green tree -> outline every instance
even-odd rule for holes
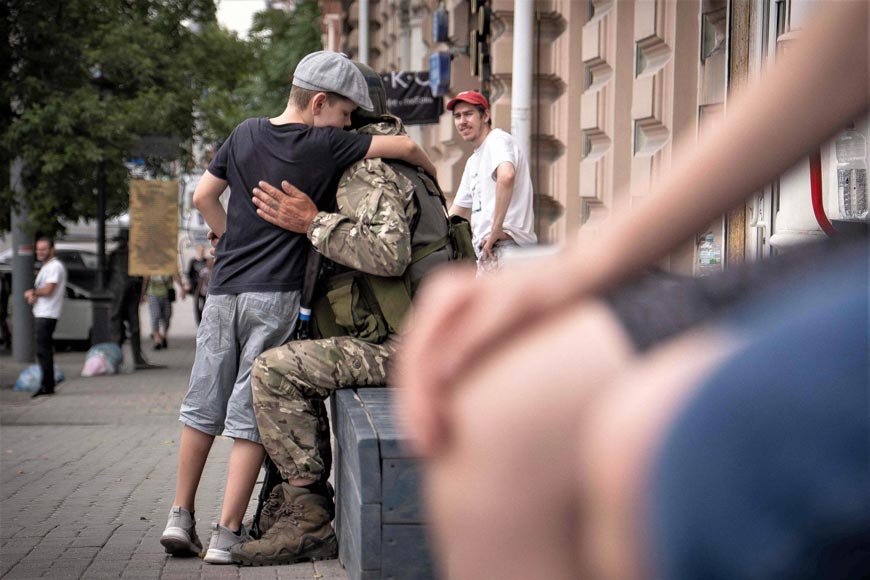
[[[63,222],[96,217],[97,169],[104,169],[109,217],[127,210],[129,174],[124,162],[141,148],[142,136],[170,136],[179,147],[168,151],[153,151],[146,161],[154,168],[165,167],[169,160],[189,161],[194,140],[218,145],[245,117],[275,115],[284,108],[290,85],[290,73],[305,54],[320,49],[319,12],[316,0],[298,1],[293,13],[270,9],[256,15],[249,42],[218,26],[214,0],[8,0],[0,3],[0,26],[9,43],[0,50],[0,61],[4,62],[0,119],[0,180],[0,207],[10,208],[15,201],[8,177],[12,158],[19,157],[25,161],[24,187],[32,229],[47,232],[62,232]],[[0,232],[8,231],[10,214],[0,212]]]
[[[200,104],[201,115],[208,121],[204,125],[204,139],[215,144],[226,138],[235,126],[244,119],[251,117],[274,116],[282,111],[287,102],[293,71],[300,60],[307,54],[322,49],[319,20],[319,8],[316,0],[305,0],[296,3],[293,12],[276,9],[268,9],[255,14],[250,31],[251,38],[248,44],[251,54],[249,63],[242,76],[235,78],[234,82],[212,87]]]
[[[9,42],[4,49],[3,123],[0,141],[6,175],[0,187],[0,206],[11,207],[14,201],[8,179],[9,161],[17,155],[26,162],[23,182],[32,228],[48,232],[62,231],[61,221],[96,216],[96,178],[99,166],[105,170],[108,215],[115,215],[127,208],[128,172],[124,163],[143,135],[170,135],[180,144],[177,151],[160,152],[148,161],[157,166],[171,159],[185,159],[195,136],[203,129],[197,125],[194,111],[211,84],[230,85],[246,72],[243,63],[253,54],[248,45],[217,27],[213,0],[7,0],[0,11]],[[0,216],[0,230],[8,230],[9,213]]]
[[[306,0],[297,4],[292,15],[279,10],[270,10],[258,13],[255,17],[252,27],[252,36],[261,66],[262,73],[259,79],[259,87],[263,105],[267,107],[283,109],[287,99],[292,78],[292,73],[298,63],[305,55],[322,48],[319,21],[319,8],[316,1]]]

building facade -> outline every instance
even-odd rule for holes
[[[643,201],[652,184],[668,172],[676,149],[696,141],[710,125],[725,116],[729,98],[750,80],[759,76],[799,35],[816,3],[809,0],[354,0],[323,1],[324,21],[334,22],[329,48],[336,46],[380,71],[428,70],[429,55],[438,49],[452,53],[450,96],[467,89],[483,90],[491,97],[493,125],[511,131],[515,78],[514,55],[532,55],[529,157],[536,195],[537,231],[542,242],[558,243],[569,240],[582,228],[600,228],[607,218],[627,212]],[[763,258],[796,243],[824,235],[814,215],[810,197],[810,168],[807,160],[712,224],[668,258],[666,266],[679,273],[696,272],[698,243],[711,232],[727,263]],[[439,171],[439,180],[448,196],[455,191],[471,148],[456,135],[450,114],[443,114],[438,124],[413,129],[412,135],[427,148]],[[823,192],[826,212],[832,219],[838,216],[834,147],[829,143],[821,148]],[[434,13],[447,10],[448,41],[435,42],[432,25]],[[515,10],[533,8],[532,31],[515,32]],[[865,118],[857,127],[870,141],[870,126]],[[341,21],[340,41],[334,32]]]

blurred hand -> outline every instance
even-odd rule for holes
[[[425,283],[416,297],[414,310],[408,318],[395,365],[397,399],[404,425],[416,451],[424,455],[432,455],[448,442],[450,431],[450,418],[447,413],[452,387],[477,363],[498,350],[503,342],[553,312],[557,312],[573,295],[573,287],[565,281],[560,268],[560,256],[555,256],[524,265],[514,265],[496,274],[476,277],[475,268],[463,267],[446,268],[436,273]]]
[[[292,232],[306,234],[318,211],[316,206],[309,196],[285,180],[281,182],[283,192],[265,181],[259,181],[259,188],[254,188],[252,201],[257,208],[257,214],[270,223]]]

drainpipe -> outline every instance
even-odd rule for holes
[[[533,74],[532,62],[534,49],[530,51],[529,47],[534,47],[534,0],[514,0],[512,90],[511,101],[512,105],[511,116],[511,132],[527,159],[530,159],[531,147],[531,113]]]
[[[408,0],[403,0],[399,6],[400,40],[399,44],[400,48],[400,65],[399,70],[406,71],[415,70],[411,63],[411,33],[410,10]]]
[[[829,220],[825,212],[823,202],[822,182],[821,153],[820,149],[817,149],[809,155],[810,167],[810,176],[812,207],[817,221],[821,229],[829,236],[836,236],[837,232]]]
[[[340,35],[341,17],[337,14],[329,14],[324,17],[327,30],[327,40],[325,50],[338,52],[341,50],[340,43]]]
[[[419,62],[421,61],[420,48],[424,46],[422,40],[421,29],[422,19],[414,13],[417,9],[416,3],[413,7],[410,0],[401,0],[400,5],[400,47],[401,71],[416,71],[419,67]],[[421,125],[405,126],[407,134],[418,144],[423,144],[423,134]],[[417,43],[414,42],[416,36]]]
[[[358,21],[358,33],[359,51],[358,55],[359,61],[365,64],[369,64],[369,0],[359,0]]]

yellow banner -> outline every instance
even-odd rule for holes
[[[134,276],[177,275],[178,207],[179,186],[177,181],[141,180],[130,180],[129,214],[130,218],[129,255],[129,275]]]

